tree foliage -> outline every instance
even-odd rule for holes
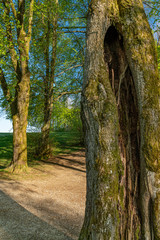
[[[65,96],[69,96],[71,94],[76,94],[80,91],[82,83],[83,73],[83,69],[85,38],[85,29],[86,17],[84,17],[86,14],[87,6],[82,6],[76,3],[76,1],[60,1],[59,4],[58,16],[57,29],[57,42],[56,53],[55,70],[53,94],[53,98],[55,105],[58,100],[59,102],[61,97]],[[32,75],[31,96],[30,106],[29,113],[29,125],[37,125],[38,127],[42,127],[43,121],[43,116],[41,111],[43,107],[44,103],[44,82],[46,67],[45,61],[46,35],[46,23],[48,17],[46,13],[47,4],[43,10],[43,2],[42,7],[38,6],[37,17],[35,12],[35,22],[33,25],[33,36],[31,48],[31,63],[30,61]],[[49,39],[50,43],[49,51],[50,53],[49,61],[51,64],[51,42]],[[38,23],[38,29],[37,26],[37,21]],[[50,38],[52,37],[50,34]]]

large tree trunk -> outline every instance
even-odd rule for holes
[[[30,83],[30,76],[29,72],[27,72],[19,84],[19,88],[16,94],[17,95],[11,107],[12,116],[13,122],[13,158],[11,164],[13,168],[13,170],[24,170],[27,166],[27,136],[26,132],[27,124],[28,111],[29,103]]]
[[[24,170],[27,166],[27,138],[26,134],[28,111],[29,104],[30,84],[30,73],[28,68],[29,50],[31,38],[32,25],[33,17],[33,12],[34,0],[30,1],[27,12],[28,12],[28,23],[26,28],[24,25],[25,13],[26,9],[25,0],[18,1],[16,7],[12,1],[8,0],[3,1],[4,10],[4,14],[6,33],[6,40],[8,50],[13,67],[16,79],[14,97],[12,94],[5,78],[3,70],[0,67],[0,80],[3,92],[6,99],[10,105],[13,123],[13,156],[10,168],[14,171],[19,169]],[[15,36],[15,32],[12,31],[17,28],[17,36]],[[11,15],[11,9],[13,16]],[[13,28],[13,24],[15,24],[14,28]],[[14,21],[12,20],[14,16]],[[15,45],[16,38],[17,40]]]
[[[157,62],[157,57],[154,44],[154,40],[143,7],[142,2],[138,0],[130,0],[126,1],[120,0],[92,0],[89,10],[88,20],[87,35],[85,77],[83,85],[82,104],[82,115],[85,133],[86,151],[87,179],[87,186],[86,209],[84,222],[79,240],[137,239],[160,239],[160,176],[159,172],[160,166],[160,135],[159,84]]]

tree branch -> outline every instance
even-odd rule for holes
[[[14,4],[12,0],[10,0],[10,4],[12,9],[13,14],[15,18],[16,20],[17,18],[17,14]]]
[[[67,27],[58,27],[58,29],[76,29],[77,28],[82,29],[86,29],[86,27],[80,26],[69,26]]]
[[[160,13],[160,11],[157,6],[157,9],[152,2],[148,1],[143,1],[144,4],[148,7],[154,10],[159,13]],[[159,4],[158,1],[157,3]]]
[[[8,87],[8,84],[7,83],[2,69],[0,67],[0,82],[2,89],[4,95],[6,99],[9,103],[11,103],[12,97]]]
[[[31,37],[32,28],[33,18],[33,14],[34,0],[31,0],[30,4],[29,13],[29,21],[28,19],[29,25],[28,26],[27,41],[26,45],[27,55],[29,53],[29,49]]]
[[[57,33],[86,33],[86,31],[82,31],[76,30],[78,31],[62,31]]]
[[[30,4],[29,13],[29,21],[28,32],[27,36],[30,40],[31,36],[32,26],[33,18],[33,14],[34,0],[31,0]]]
[[[5,4],[5,1],[3,0],[4,5],[5,9],[5,17],[6,33],[8,42],[9,50],[13,66],[15,71],[17,72],[18,61],[18,57],[16,51],[14,47],[13,41],[12,34],[11,24],[9,18],[10,9],[8,4]]]
[[[85,16],[81,17],[62,17],[59,19],[86,19],[87,17],[88,16]]]
[[[73,31],[70,31],[68,28],[68,31],[72,32],[75,37],[75,39],[78,44],[80,48],[81,55],[84,56],[84,49],[81,45],[80,39],[79,39]]]
[[[25,0],[18,0],[18,7],[17,18],[18,22],[17,29],[17,33],[18,39],[20,34],[22,29],[24,29],[24,21],[25,7]]]
[[[84,66],[80,64],[78,65],[76,65],[64,70],[65,71],[63,71],[58,74],[54,76],[57,77],[61,75],[67,71],[68,71],[74,68],[80,67]]]
[[[66,92],[68,91],[60,93],[58,97],[54,99],[54,101],[58,101],[62,96],[66,95],[77,94],[81,92],[81,90],[76,90],[78,91],[72,91]]]

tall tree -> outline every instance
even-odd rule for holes
[[[32,126],[37,126],[42,129],[44,141],[40,141],[47,145],[49,133],[49,128],[50,124],[48,124],[50,120],[48,120],[51,116],[52,108],[50,102],[57,106],[57,101],[61,102],[61,99],[67,96],[79,93],[82,83],[83,68],[82,68],[84,57],[84,43],[85,23],[86,19],[78,16],[80,6],[74,6],[75,2],[71,0],[63,1],[58,4],[53,1],[46,0],[40,3],[37,7],[37,11],[35,11],[33,30],[33,40],[31,46],[31,65],[32,79],[30,104],[29,115],[29,124]],[[57,40],[56,53],[56,62],[51,60],[53,57],[53,32],[55,32]],[[56,24],[56,30],[52,23],[58,16],[58,21]],[[44,149],[48,146],[42,146],[43,152],[48,152]],[[52,123],[53,121],[53,115],[57,113],[55,110],[52,116]],[[43,107],[44,109],[44,115],[41,113]],[[43,131],[44,129],[48,129],[47,131]],[[53,74],[53,70],[55,74],[51,77]],[[73,13],[73,7],[75,10]],[[52,94],[48,93],[52,92]]]
[[[126,1],[122,0],[92,0],[89,9],[88,16],[87,39],[85,66],[85,77],[83,85],[82,104],[82,114],[85,132],[87,171],[87,192],[86,209],[84,222],[79,239],[81,240],[124,239],[128,240],[133,239],[160,239],[160,176],[159,172],[160,166],[160,111],[159,107],[160,93],[160,84],[158,76],[157,60],[157,56],[155,48],[155,42],[145,14],[141,0],[130,0]]]
[[[47,13],[48,17],[47,25],[46,40],[45,58],[46,62],[46,74],[44,78],[44,120],[42,128],[42,137],[41,154],[44,155],[48,155],[49,151],[50,151],[49,142],[49,136],[51,123],[51,119],[53,106],[53,88],[55,72],[56,51],[57,39],[57,30],[58,10],[58,0],[55,0],[54,5],[53,7],[53,1],[49,1]],[[50,58],[50,56],[50,46],[52,49],[52,53]],[[54,10],[53,12],[53,8],[54,6]]]
[[[29,102],[30,86],[30,72],[28,66],[29,54],[29,50],[31,38],[32,25],[33,13],[34,0],[31,0],[29,4],[24,0],[19,0],[14,3],[12,0],[8,0],[6,1],[2,1],[2,8],[4,11],[2,27],[4,30],[4,37],[6,40],[7,54],[9,54],[8,59],[11,59],[13,79],[15,80],[13,84],[14,89],[10,90],[10,86],[7,82],[8,74],[4,69],[0,68],[0,80],[3,93],[10,106],[13,123],[13,157],[11,167],[12,165],[13,170],[18,169],[24,169],[27,165],[27,138],[26,133]]]

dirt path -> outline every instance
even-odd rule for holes
[[[85,205],[85,191],[86,187],[85,170],[85,164],[84,151],[80,151],[69,155],[61,155],[53,159],[49,159],[42,164],[33,168],[30,172],[24,175],[23,178],[18,176],[12,176],[12,180],[1,179],[5,176],[0,176],[0,240],[73,240],[77,239],[83,222]]]

